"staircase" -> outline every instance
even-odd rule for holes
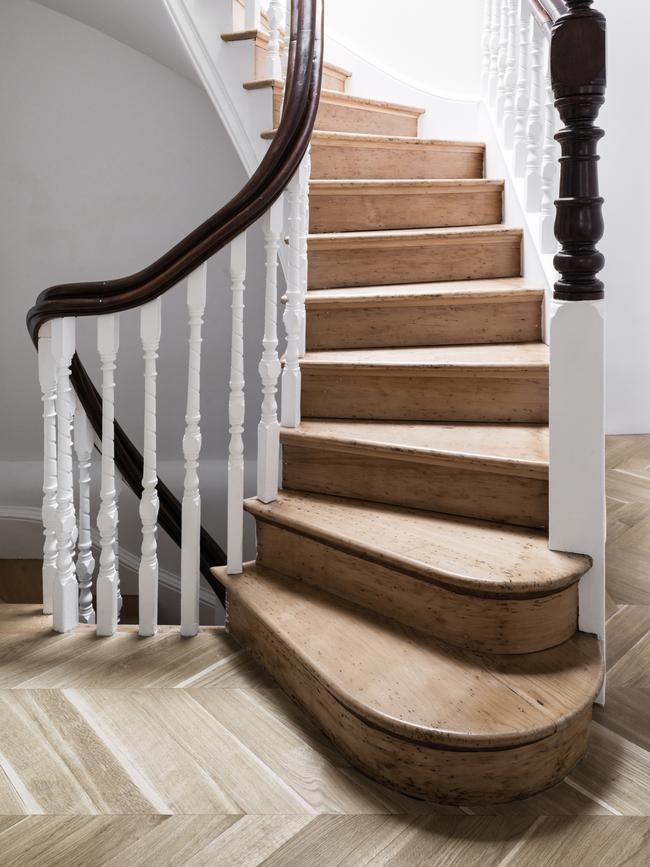
[[[597,638],[577,632],[578,581],[591,565],[588,557],[548,550],[548,348],[542,341],[542,289],[521,279],[522,231],[502,224],[503,181],[484,178],[483,144],[418,139],[421,109],[347,95],[345,74],[338,89],[323,90],[312,143],[306,353],[302,361],[302,424],[282,431],[282,489],[275,503],[248,500],[244,507],[256,521],[257,559],[238,576],[214,570],[227,589],[227,626],[356,765],[373,778],[416,797],[457,804],[505,801],[537,792],[559,782],[584,754],[593,703],[603,679]],[[265,79],[246,82],[245,88],[266,90],[278,123],[283,91],[282,82]],[[260,40],[256,37],[259,70],[265,68]],[[242,32],[227,39],[255,38]]]

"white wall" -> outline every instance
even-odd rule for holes
[[[326,29],[334,35],[393,72],[400,78],[407,78],[424,86],[465,96],[478,93],[480,85],[481,51],[483,0],[402,0],[396,3],[391,0],[325,0]]]
[[[58,282],[119,277],[145,266],[213,212],[244,184],[244,172],[208,98],[198,86],[140,53],[83,24],[27,0],[2,0],[0,7],[0,115],[3,121],[0,154],[0,284],[2,291],[2,318],[0,322],[0,505],[38,506],[41,498],[30,467],[39,465],[42,453],[42,424],[35,352],[25,329],[25,314],[41,290]],[[227,449],[227,377],[230,335],[228,258],[220,253],[209,267],[209,296],[205,332],[203,411],[204,457],[212,462],[203,475],[205,525],[223,542],[226,530],[221,509]],[[187,331],[183,286],[165,296],[159,384],[161,412],[159,424],[160,458],[175,464],[174,491],[182,490],[182,474],[178,472],[185,410]],[[136,313],[122,314],[122,336],[117,376],[117,415],[137,442],[141,442],[142,370]],[[254,229],[251,244],[247,325],[252,339],[246,368],[249,387],[248,427],[253,433],[259,409],[257,365],[263,319],[254,301],[263,285],[261,237]],[[17,528],[0,521],[1,556],[37,556],[41,544],[38,526]],[[139,543],[134,497],[125,493],[126,506],[121,517],[121,541],[135,552]],[[80,353],[96,377],[97,368],[93,323],[87,319],[79,328]],[[24,545],[26,532],[31,550]]]
[[[600,122],[607,133],[599,148],[602,156],[600,164],[601,191],[605,199],[606,234],[600,247],[608,260],[603,275],[606,287],[607,347],[607,433],[649,433],[650,429],[650,284],[645,256],[650,236],[650,164],[648,160],[648,142],[650,138],[650,114],[645,97],[645,83],[650,81],[650,56],[647,49],[647,40],[650,29],[650,7],[642,2],[634,4],[634,15],[630,14],[629,4],[614,0],[597,0],[596,5],[608,18],[608,91]]]

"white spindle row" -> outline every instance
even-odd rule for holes
[[[95,578],[90,491],[94,433],[81,404],[75,405],[70,379],[76,324],[74,318],[59,319],[42,327],[39,337],[39,374],[43,404],[44,448],[43,507],[44,543],[43,583],[45,612],[54,611],[54,629],[65,633],[78,622],[95,623],[98,635],[111,636],[117,628],[121,603],[118,542],[120,478],[115,465],[115,377],[119,345],[119,314],[106,314],[97,318],[97,342],[100,366],[102,407],[100,504],[97,519],[99,552],[93,608],[93,582]],[[271,207],[262,220],[266,257],[266,276],[264,298],[264,330],[259,368],[262,390],[257,449],[257,495],[264,502],[272,502],[278,495],[280,462],[280,426],[296,427],[300,424],[301,358],[305,352],[305,302],[308,278],[309,186],[311,163],[309,150],[282,198]],[[189,352],[187,401],[182,448],[185,474],[182,507],[180,632],[185,636],[195,635],[199,628],[201,503],[199,469],[201,446],[201,355],[202,331],[207,295],[207,266],[206,262],[188,277]],[[142,535],[138,579],[140,635],[151,636],[158,630],[158,589],[159,571],[157,534],[159,507],[157,464],[157,364],[162,328],[162,302],[159,297],[140,308],[140,336],[144,377],[143,472],[139,513]],[[243,569],[243,510],[245,471],[244,438],[245,406],[244,353],[244,300],[246,276],[246,232],[230,242],[232,329],[228,421],[229,443],[227,509],[227,570],[238,575]],[[267,73],[280,80],[285,74],[289,4],[282,0],[268,3],[269,43]],[[278,349],[278,268],[282,249],[286,278],[285,332],[286,344],[284,367],[280,364]],[[259,26],[261,3],[245,1],[246,26]],[[75,514],[73,480],[73,447],[78,463],[78,529]],[[485,70],[486,82],[493,69],[492,55]],[[278,413],[278,387],[281,381],[282,401]]]
[[[550,78],[548,40],[542,27],[531,12],[529,0],[485,0],[482,76],[483,97],[491,110],[506,153],[510,157],[514,176],[522,180],[525,207],[528,212],[539,216],[539,248],[544,253],[553,253],[557,247],[554,234],[555,204],[558,182],[558,150],[555,140],[557,114],[554,107],[554,98]]]

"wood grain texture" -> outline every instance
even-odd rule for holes
[[[485,146],[481,144],[362,134],[316,131],[312,139],[312,179],[427,179],[431,178],[448,179],[470,179],[483,177]]]
[[[371,284],[384,285],[439,281],[453,281],[518,277],[521,273],[521,230],[498,227],[472,228],[470,229],[399,230],[365,233],[352,232],[309,236],[308,245],[310,260],[309,289],[363,286]]]
[[[572,637],[577,629],[577,583],[555,593],[529,598],[494,597],[464,594],[443,584],[424,581],[407,572],[390,568],[271,523],[257,521],[257,563],[263,566],[319,588],[430,636],[439,638],[453,646],[488,653],[530,653],[556,646]]]
[[[503,181],[481,180],[423,180],[312,180],[310,187],[310,229],[311,233],[487,225],[500,223],[502,219]]]
[[[547,348],[541,343],[506,346],[406,348],[399,349],[308,353],[302,361],[302,409],[304,418],[372,419],[417,421],[510,422],[546,424],[548,415],[548,385]]]
[[[490,444],[499,440],[497,426],[443,426],[379,424],[306,421],[300,429],[283,431],[283,486],[288,489],[348,497],[541,528],[548,524],[548,493],[547,466],[541,462],[509,460],[490,455]],[[539,429],[524,427],[515,431],[536,439]],[[476,444],[482,437],[483,445],[471,449],[464,439],[464,431]],[[507,451],[508,439],[507,433],[501,445],[503,452]],[[454,444],[454,431],[459,437]]]
[[[575,765],[585,750],[593,691],[567,715],[552,674],[559,662],[550,662],[555,650],[533,655],[548,658],[550,678],[548,688],[541,689],[548,704],[526,702],[525,680],[515,674],[514,689],[503,671],[492,681],[489,661],[479,677],[467,667],[468,656],[458,668],[447,654],[434,676],[422,658],[412,658],[413,666],[407,669],[390,653],[391,662],[381,658],[382,650],[397,651],[387,633],[376,633],[375,653],[369,654],[368,640],[378,625],[357,619],[346,622],[352,610],[339,605],[317,626],[307,615],[309,602],[323,595],[303,590],[298,603],[303,636],[299,642],[292,641],[291,621],[297,610],[284,595],[287,585],[266,572],[260,584],[248,572],[229,581],[229,628],[272,670],[282,686],[302,704],[347,756],[372,777],[410,794],[448,802],[504,801],[554,785]],[[585,685],[584,676],[593,665],[592,689],[599,681],[598,644],[582,638],[559,649],[565,658],[571,644],[579,654],[570,691]],[[455,721],[469,713],[473,723],[457,731]],[[346,673],[340,654],[356,660],[354,668]],[[435,710],[426,711],[426,695],[435,695]],[[376,675],[368,680],[362,668],[370,662]],[[409,644],[409,654],[422,652],[422,644]],[[411,697],[408,709],[402,699],[407,691]],[[399,680],[391,682],[395,670],[400,670]],[[474,688],[463,682],[470,675]],[[489,696],[490,710],[481,702]],[[337,636],[337,620],[344,630]],[[590,646],[596,653],[589,662]],[[562,724],[553,715],[559,712]]]

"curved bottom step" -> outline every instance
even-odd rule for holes
[[[353,764],[373,778],[411,796],[452,804],[497,803],[531,795],[557,784],[579,760],[586,749],[592,704],[603,680],[599,642],[593,637],[579,634],[553,650],[519,656],[489,656],[458,650],[270,571],[248,563],[242,576],[228,576],[222,568],[214,571],[228,588],[228,627],[332,739]]]

